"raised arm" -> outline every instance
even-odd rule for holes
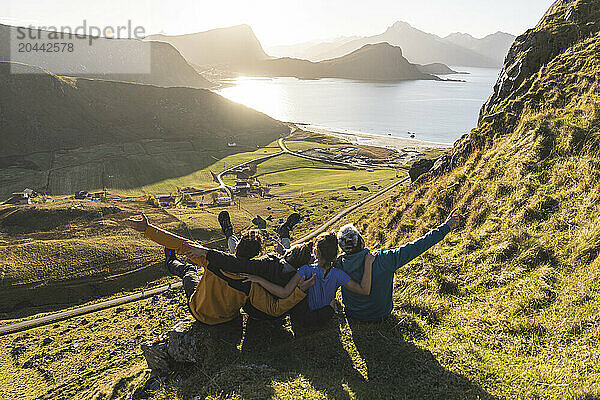
[[[360,283],[351,280],[343,287],[355,293],[368,296],[371,290],[372,274],[372,266],[375,259],[375,256],[369,253],[365,256],[363,277]]]
[[[142,233],[148,238],[158,244],[167,248],[174,250],[179,254],[185,254],[190,260],[199,265],[206,264],[206,248],[191,241],[160,228],[150,223],[146,215],[142,213],[141,218],[128,218],[125,222],[127,226],[137,231]]]
[[[300,281],[301,277],[299,274],[295,274],[285,287],[280,286],[273,283],[261,277],[253,275],[245,274],[239,274],[247,279],[245,281],[254,282],[260,284],[262,287],[275,296],[281,298],[281,299],[289,297],[297,286]]]
[[[432,230],[422,237],[397,249],[381,251],[378,256],[378,260],[385,269],[391,270],[395,270],[408,263],[425,252],[444,239],[447,234],[458,226],[460,222],[460,217],[454,213],[458,210],[454,209],[448,217],[445,223]]]

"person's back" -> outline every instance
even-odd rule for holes
[[[459,222],[459,217],[454,217],[454,210],[445,222],[422,237],[397,249],[387,250],[381,250],[374,252],[375,256],[372,273],[371,291],[368,296],[357,294],[342,288],[342,294],[346,312],[349,317],[364,321],[376,321],[389,315],[393,309],[393,302],[392,295],[394,274],[396,270],[414,259],[442,240]],[[361,278],[364,270],[364,256],[370,252],[364,246],[364,239],[352,224],[341,227],[337,235],[339,245],[345,253],[340,256],[336,262],[336,266],[344,271],[353,279]]]
[[[340,269],[334,267],[329,269],[326,274],[319,265],[306,265],[298,269],[298,274],[305,279],[310,279],[313,275],[315,278],[314,285],[308,289],[308,299],[310,310],[316,310],[329,305],[334,298],[338,288],[342,287],[348,283],[351,278],[344,272]],[[358,282],[362,280],[362,274],[356,281]]]
[[[393,308],[392,297],[394,270],[386,269],[379,254],[375,253],[376,257],[373,266],[371,288],[370,295],[366,296],[357,294],[344,288],[342,290],[343,302],[345,306],[346,313],[349,317],[365,321],[371,321],[380,319],[390,314]],[[339,267],[353,279],[360,279],[364,271],[364,258],[371,250],[365,249],[357,253],[341,255],[339,259]]]

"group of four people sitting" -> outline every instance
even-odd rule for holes
[[[181,278],[190,312],[196,320],[209,325],[215,325],[234,320],[242,308],[251,318],[272,320],[289,314],[293,326],[309,327],[327,321],[334,313],[334,299],[340,287],[347,317],[363,321],[378,321],[390,315],[393,309],[392,290],[395,271],[441,241],[453,229],[459,225],[460,219],[453,211],[444,223],[413,242],[391,250],[370,251],[356,228],[352,224],[341,227],[337,234],[323,233],[312,242],[291,245],[290,232],[300,220],[300,214],[293,213],[279,229],[280,242],[275,246],[276,251],[260,257],[263,247],[260,230],[249,230],[236,237],[227,210],[219,214],[218,220],[226,237],[230,253],[213,250],[164,230],[152,224],[144,214],[139,218],[128,218],[127,224],[153,241],[165,247],[166,267],[169,273]],[[177,258],[177,254],[186,256],[191,263],[183,263]],[[203,275],[198,272],[198,266],[204,269]],[[338,256],[338,246],[342,253]]]

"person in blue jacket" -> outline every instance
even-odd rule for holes
[[[460,218],[454,209],[448,217],[445,223],[432,230],[424,236],[399,248],[390,250],[380,250],[375,253],[375,260],[373,261],[371,290],[369,295],[359,295],[342,287],[342,295],[346,313],[350,317],[362,321],[377,321],[391,314],[393,307],[392,295],[394,274],[399,268],[419,256],[444,239],[447,234],[458,226],[460,222]],[[344,254],[340,255],[336,262],[336,266],[344,271],[354,280],[360,281],[363,275],[365,254],[370,254],[370,250],[365,247],[365,243],[361,235],[353,225],[349,224],[341,227],[337,234],[338,243]]]

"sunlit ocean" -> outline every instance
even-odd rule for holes
[[[417,139],[446,143],[452,143],[476,126],[480,108],[490,95],[499,73],[498,69],[459,67],[451,67],[457,71],[469,72],[469,75],[446,75],[441,78],[461,79],[467,82],[411,81],[392,83],[378,83],[338,79],[302,80],[294,78],[273,78],[239,77],[228,82],[232,85],[215,91],[236,102],[241,103],[283,121],[305,123],[338,129],[404,137],[409,137],[409,132],[415,134]]]

